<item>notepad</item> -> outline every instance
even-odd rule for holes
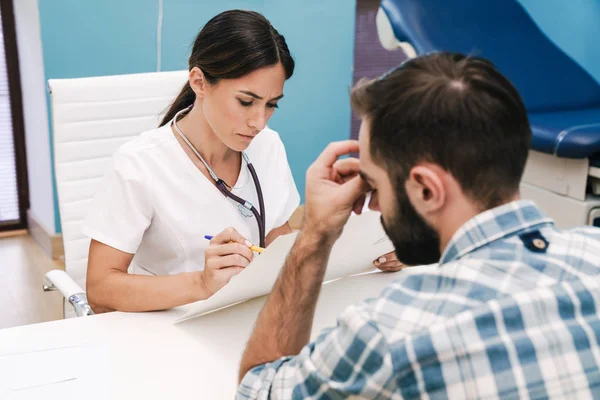
[[[229,283],[207,300],[200,301],[184,306],[185,312],[175,321],[176,323],[212,312],[270,293],[275,282],[295,241],[298,232],[288,235],[280,236],[260,255],[255,258],[240,274],[233,277]],[[374,270],[373,261],[382,255],[393,251],[393,246],[382,227],[379,212],[369,211],[359,215],[352,215],[346,225],[341,236],[333,247],[325,276],[325,281],[333,280]]]

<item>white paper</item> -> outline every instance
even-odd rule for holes
[[[214,311],[244,301],[270,293],[288,254],[296,239],[297,233],[293,233],[278,238],[242,272],[238,275],[233,277],[228,284],[210,298],[184,306],[185,313],[175,321],[176,323]],[[380,256],[393,251],[393,245],[385,233],[381,225],[379,212],[368,211],[360,215],[352,215],[347,223],[341,236],[333,247],[325,276],[325,281],[341,278],[373,270],[373,261]]]
[[[38,349],[7,354],[0,354],[0,399],[13,400],[27,400],[31,399],[58,400],[105,399],[110,397],[109,380],[105,378],[109,369],[107,348],[103,346],[76,346],[46,349]]]

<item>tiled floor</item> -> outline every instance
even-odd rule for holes
[[[51,269],[63,268],[60,264],[52,261],[35,241],[27,234],[17,236],[0,238],[0,328],[5,328],[54,320],[62,318],[62,296],[57,292],[43,292],[42,287],[44,274]]]

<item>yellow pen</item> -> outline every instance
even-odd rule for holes
[[[248,247],[254,252],[261,253],[265,250],[265,249],[261,247],[252,245]],[[212,240],[213,236],[209,235],[205,235],[205,239],[210,240]]]

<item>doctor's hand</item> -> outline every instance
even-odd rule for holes
[[[380,270],[384,272],[396,272],[406,267],[406,265],[402,264],[397,258],[395,252],[390,252],[380,257],[372,263],[373,265]]]
[[[355,158],[346,158],[338,161],[338,157],[358,152],[358,142],[353,140],[330,143],[307,171],[306,178],[305,231],[315,233],[327,239],[334,241],[340,236],[344,226],[349,218],[352,211],[360,215],[364,201],[365,195],[369,188],[359,175],[359,161]]]
[[[247,240],[233,228],[227,228],[226,230],[213,237],[208,248],[205,250],[205,267],[202,272],[201,283],[209,297],[210,296],[226,285],[233,276],[238,274],[253,260],[254,254],[250,249],[251,243]]]

